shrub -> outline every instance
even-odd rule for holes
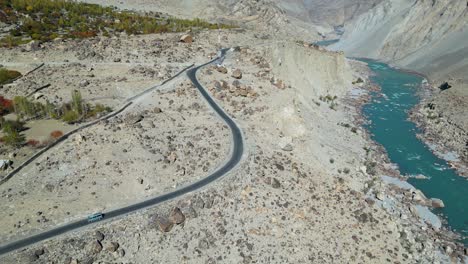
[[[13,120],[9,120],[1,119],[0,126],[3,130],[8,129],[13,129],[19,132],[24,130],[24,123],[18,120],[14,121]]]
[[[0,85],[7,84],[11,82],[21,76],[21,73],[17,72],[19,71],[8,70],[4,68],[0,68]]]
[[[2,96],[0,96],[0,115],[4,115],[9,113],[13,111],[13,104],[11,100],[6,99]]]
[[[61,131],[58,130],[51,132],[50,135],[52,138],[57,139],[63,136],[64,133]]]
[[[31,147],[36,148],[40,146],[40,142],[37,140],[32,139],[28,140],[26,144]]]
[[[20,134],[19,130],[15,129],[15,128],[12,124],[7,122],[8,123],[4,123],[3,128],[4,137],[2,139],[3,142],[8,145],[14,147],[19,147],[23,145],[25,141],[25,137],[24,136]]]
[[[71,124],[75,123],[80,120],[80,115],[76,112],[73,110],[68,110],[63,114],[62,119],[63,121],[67,123]]]
[[[82,97],[80,92],[76,90],[75,90],[73,91],[72,92],[72,110],[78,113],[78,114],[82,114],[83,112],[83,102]]]
[[[112,108],[105,106],[101,104],[96,104],[87,115],[87,117],[96,117],[98,114],[103,113],[107,113],[112,111]]]

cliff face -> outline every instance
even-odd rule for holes
[[[335,49],[344,50],[348,56],[367,57],[389,61],[401,66],[420,71],[429,75],[434,78],[442,78],[454,74],[460,77],[466,78],[463,73],[468,69],[467,64],[468,45],[467,4],[466,0],[386,0],[374,8],[351,21],[345,28],[345,33],[341,41],[331,47]]]
[[[303,96],[306,100],[310,102],[320,96],[333,95],[341,96],[348,92],[352,81],[351,71],[343,53],[324,51],[319,50],[311,47],[307,48],[294,43],[279,43],[271,47],[266,57],[270,58],[273,72],[283,80],[288,80],[293,87],[298,90],[300,96]]]
[[[363,13],[364,13],[384,0],[326,0],[328,1],[320,0],[290,0],[286,1],[276,0],[279,6],[285,9],[289,14],[305,21],[320,25],[326,25],[335,26],[342,25]]]

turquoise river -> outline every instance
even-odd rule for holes
[[[419,103],[420,99],[418,91],[421,87],[423,77],[394,69],[386,64],[366,59],[362,59],[374,73],[371,80],[381,87],[381,91],[373,93],[371,102],[363,107],[363,112],[369,123],[366,127],[371,134],[373,139],[385,148],[391,161],[397,164],[402,175],[408,176],[422,174],[430,179],[420,179],[410,178],[408,182],[422,191],[429,198],[438,198],[444,200],[445,208],[432,210],[444,220],[447,226],[461,235],[465,246],[468,241],[468,180],[456,174],[454,170],[449,167],[447,163],[432,153],[428,146],[417,138],[418,129],[413,122],[408,120],[408,112]]]

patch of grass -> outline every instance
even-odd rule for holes
[[[76,123],[81,120],[80,114],[73,110],[68,110],[63,114],[62,119],[63,121],[70,124]]]
[[[104,7],[99,5],[63,0],[0,0],[0,8],[6,16],[1,17],[3,23],[17,25],[15,29],[10,32],[10,36],[0,39],[0,46],[12,47],[31,40],[38,40],[44,42],[52,40],[58,37],[65,38],[87,38],[96,36],[100,34],[107,36],[122,32],[129,34],[146,34],[168,32],[182,32],[195,29],[207,29],[232,28],[233,26],[222,24],[213,24],[200,19],[187,20],[148,14],[139,14],[129,11],[120,11],[113,7]]]
[[[0,85],[8,84],[9,83],[21,76],[21,73],[17,71],[5,69],[6,68],[0,68]]]
[[[25,137],[19,133],[22,129],[22,125],[18,126],[19,122],[15,123],[16,122],[7,121],[2,124],[2,128],[4,135],[2,138],[2,142],[9,146],[17,148],[20,147],[25,144]]]

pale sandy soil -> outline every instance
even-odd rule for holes
[[[166,204],[113,222],[98,224],[90,229],[78,231],[3,257],[4,262],[21,261],[78,263],[107,262],[140,263],[298,263],[303,262],[326,263],[437,263],[442,257],[439,253],[440,242],[435,243],[432,238],[437,234],[430,225],[418,219],[410,210],[407,198],[411,193],[385,185],[379,177],[391,167],[359,126],[358,109],[346,100],[355,90],[351,82],[359,76],[365,78],[359,65],[354,72],[341,54],[320,51],[295,44],[256,45],[252,41],[250,46],[229,54],[224,63],[227,73],[218,72],[217,68],[210,66],[200,72],[199,79],[219,103],[238,123],[243,130],[246,141],[246,153],[239,167],[209,187]],[[59,147],[61,153],[70,153],[67,158],[52,154],[45,164],[31,167],[29,171],[54,176],[58,195],[43,204],[50,206],[53,199],[58,208],[46,212],[64,217],[61,200],[66,192],[74,189],[66,207],[109,209],[113,205],[144,197],[148,193],[167,190],[172,179],[183,183],[204,175],[221,163],[228,153],[230,133],[201,101],[197,107],[193,103],[198,97],[182,77],[173,87],[177,90],[158,93],[127,112],[143,113],[142,127],[125,125],[125,114],[87,131],[83,135],[89,139],[84,143],[66,142]],[[177,225],[168,233],[159,232],[156,219],[167,216],[173,206],[179,206],[187,218],[183,224]],[[110,242],[118,242],[119,250],[96,250],[96,240],[91,233],[100,229],[106,237],[101,243],[106,248]],[[178,160],[161,168],[158,159],[163,159],[171,145],[177,146]],[[165,181],[145,177],[142,186],[134,177],[162,169]],[[175,174],[178,162],[187,169],[192,162],[196,168],[185,176],[166,177]],[[192,141],[201,156],[178,155],[186,149],[186,141]],[[17,195],[4,203],[25,206],[26,198]],[[30,177],[30,172],[22,176],[30,179],[33,186],[53,181]],[[337,96],[336,105],[319,100],[326,95]],[[144,111],[155,106],[162,107],[162,115]],[[242,77],[238,82],[231,76],[235,69],[241,69]],[[35,257],[35,249],[44,249],[45,254]],[[155,188],[145,192],[146,181]],[[179,105],[192,106],[178,113]],[[27,197],[40,195],[33,190]],[[18,191],[25,187],[14,183]],[[156,149],[156,154],[149,154],[149,149]],[[371,167],[369,162],[376,162],[378,167]],[[184,92],[178,98],[177,88]],[[167,135],[174,136],[172,144]],[[303,74],[314,77],[307,80]],[[61,171],[53,170],[58,165]]]

